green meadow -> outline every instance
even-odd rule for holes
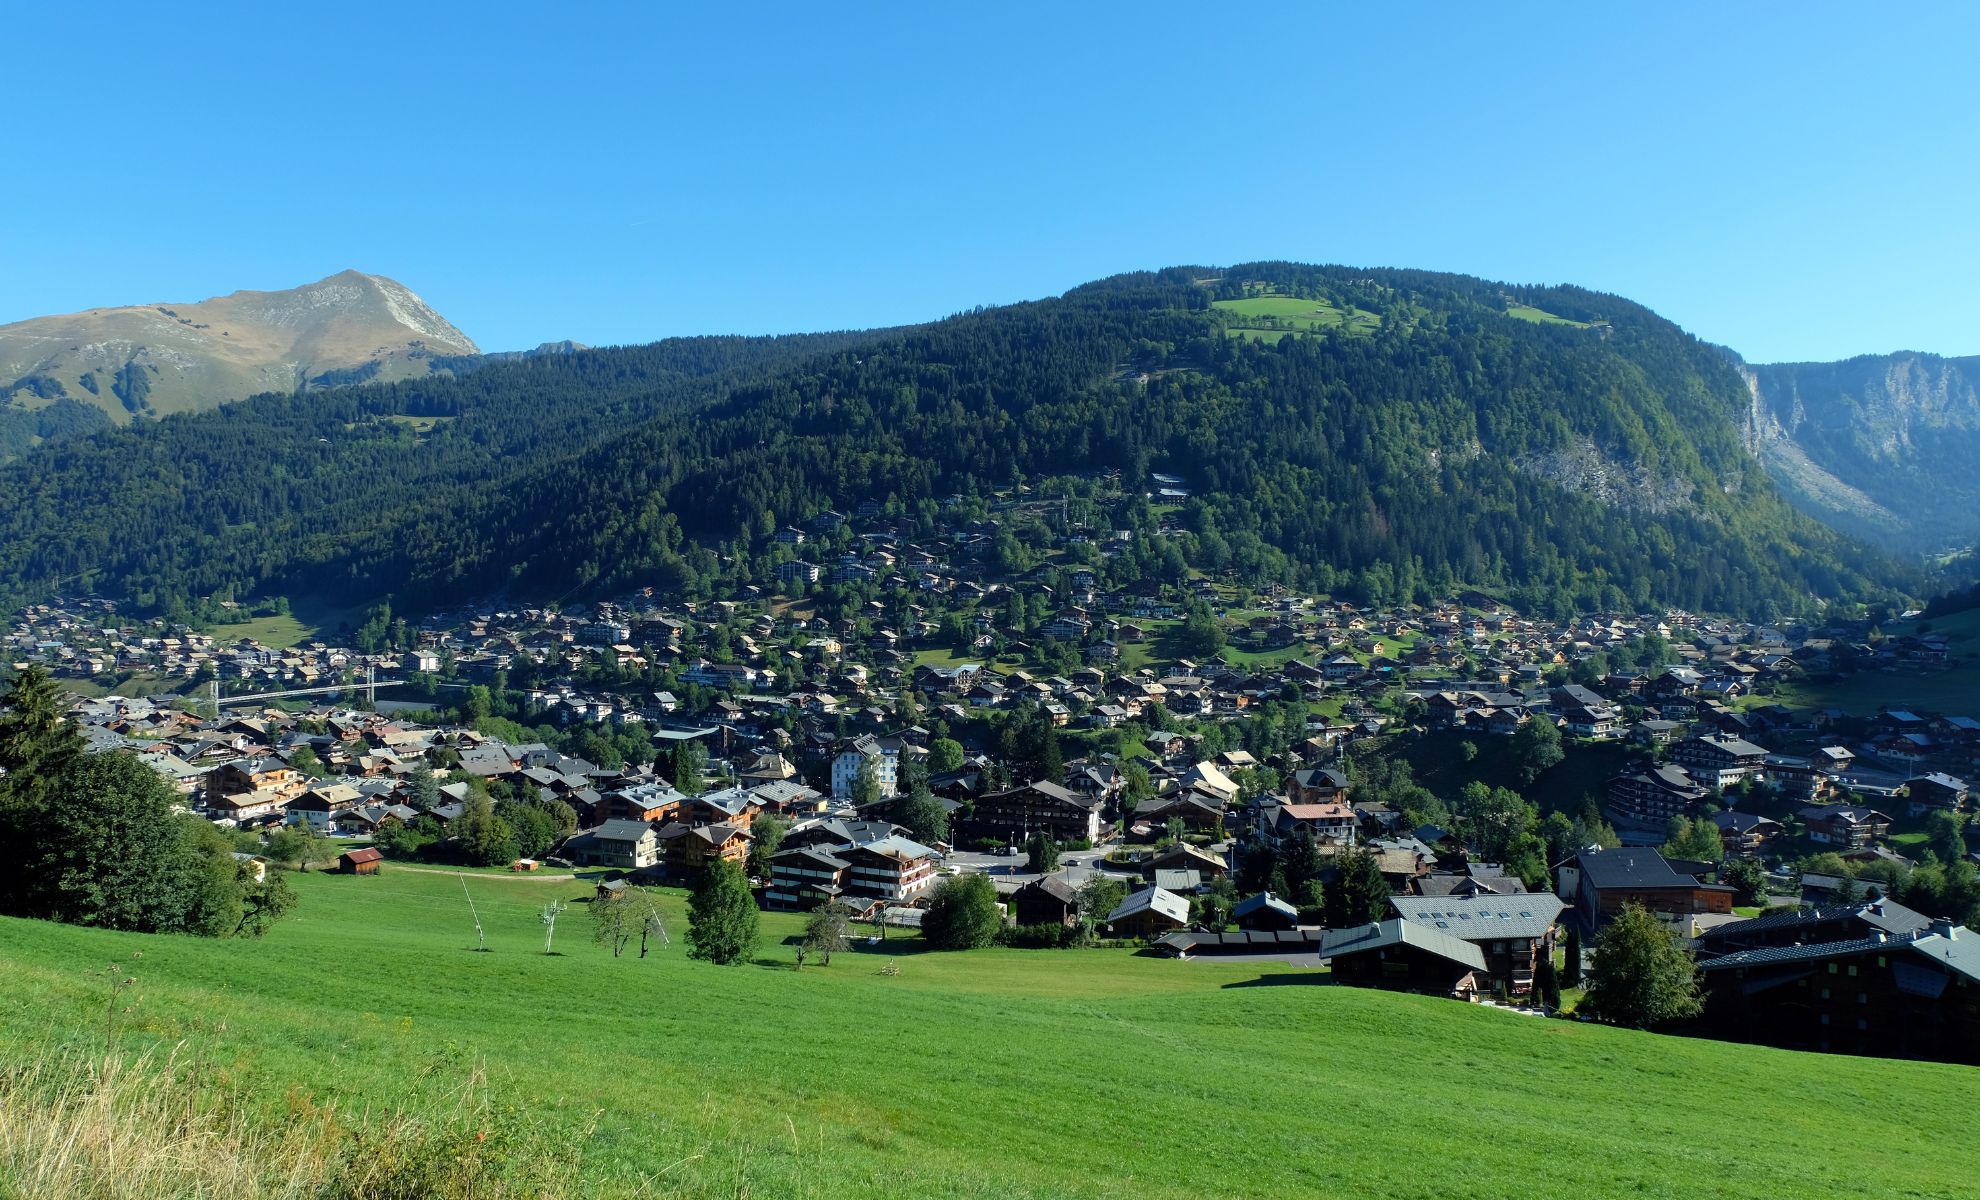
[[[1344,326],[1351,332],[1365,332],[1379,326],[1380,317],[1360,308],[1344,309],[1326,302],[1281,295],[1261,295],[1238,299],[1213,302],[1213,308],[1233,315],[1228,328],[1235,334],[1249,338],[1275,341],[1290,332],[1307,332]]]
[[[585,881],[475,877],[467,880],[492,952],[479,954],[460,879],[391,869],[379,877],[296,876],[298,911],[258,943],[128,935],[13,920],[0,924],[0,1082],[31,1059],[102,1051],[113,1018],[121,1050],[173,1047],[269,1121],[334,1103],[345,1113],[382,1112],[482,1066],[498,1103],[572,1146],[585,1196],[926,1197],[1607,1197],[1949,1197],[1970,1195],[1980,1160],[1967,1118],[1980,1076],[1966,1068],[1816,1056],[1628,1032],[1329,985],[1323,972],[1286,966],[1163,961],[1122,951],[923,953],[912,939],[836,956],[829,968],[792,969],[796,917],[767,915],[757,963],[721,968],[687,960],[677,896],[672,943],[641,961],[590,944]],[[136,983],[113,1000],[97,971],[115,959]],[[563,900],[553,957],[545,955],[542,907]]]
[[[1508,305],[1506,312],[1508,316],[1534,323],[1566,325],[1581,328],[1589,328],[1589,323],[1572,320],[1529,305],[1513,303]]]

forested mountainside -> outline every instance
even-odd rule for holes
[[[1054,299],[968,313],[918,329],[813,340],[683,342],[491,364],[465,376],[251,401],[219,412],[81,439],[0,471],[0,584],[19,597],[94,586],[159,606],[218,591],[321,591],[349,600],[392,594],[403,607],[436,606],[492,592],[564,598],[650,584],[692,593],[770,570],[777,526],[871,498],[930,528],[945,498],[983,499],[1021,483],[1104,503],[1095,520],[1139,534],[1098,566],[1110,582],[1180,578],[1188,568],[1339,590],[1380,602],[1485,586],[1536,608],[1678,607],[1756,615],[1888,595],[1913,582],[1900,567],[1789,508],[1740,441],[1747,389],[1725,356],[1633,303],[1573,288],[1512,288],[1454,275],[1267,263],[1113,277]],[[1142,494],[1150,471],[1180,475],[1191,496],[1172,511]]]
[[[404,285],[388,278],[349,270],[301,287],[280,291],[240,291],[198,302],[109,307],[0,325],[0,459],[24,453],[38,444],[138,419],[209,408],[253,394],[425,375],[450,357],[477,355],[475,344]]]
[[[1926,552],[1969,545],[1980,535],[1980,357],[1952,358],[1906,352],[1830,363],[1778,364],[1744,367],[1753,394],[1747,429],[1755,452],[1767,463],[1785,495],[1798,507],[1846,531]]]

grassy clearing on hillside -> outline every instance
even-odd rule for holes
[[[1506,308],[1506,315],[1522,320],[1543,324],[1556,324],[1582,328],[1590,328],[1588,323],[1565,318],[1530,305],[1512,304]]]
[[[1380,317],[1360,308],[1347,309],[1322,301],[1279,295],[1267,295],[1213,302],[1213,308],[1232,314],[1236,319],[1230,328],[1233,333],[1246,337],[1275,340],[1289,332],[1307,332],[1324,329],[1345,327],[1349,332],[1366,332],[1380,325]]]
[[[686,960],[676,896],[675,944],[641,962],[592,947],[582,903],[561,915],[556,957],[541,954],[546,899],[582,900],[589,884],[471,878],[493,953],[478,955],[457,879],[391,870],[376,879],[296,876],[300,909],[263,942],[212,942],[0,921],[0,1071],[31,1059],[101,1050],[107,994],[85,971],[142,950],[121,1044],[126,1052],[183,1043],[264,1122],[281,1123],[301,1105],[387,1113],[416,1082],[463,1078],[485,1063],[495,1107],[519,1106],[534,1128],[581,1151],[586,1195],[1204,1198],[1210,1196],[1514,1197],[1575,1194],[1674,1197],[1964,1196],[1980,1160],[1962,1122],[1977,1076],[1965,1068],[1818,1057],[1540,1020],[1434,1000],[1317,985],[1324,975],[1289,967],[1160,961],[1118,951],[919,954],[909,940],[796,973],[786,946],[800,919],[767,915],[760,965],[722,969]],[[1839,1149],[1833,1124],[1843,1110],[1855,1136]],[[1753,1135],[1712,1136],[1730,1118]]]

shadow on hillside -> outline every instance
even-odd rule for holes
[[[1314,970],[1297,974],[1282,974],[1264,975],[1254,979],[1233,982],[1222,985],[1224,989],[1263,987],[1294,986],[1340,986],[1330,973]]]

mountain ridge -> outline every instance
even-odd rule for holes
[[[100,307],[0,325],[0,456],[16,455],[42,442],[132,420],[207,409],[260,393],[427,374],[441,358],[480,354],[475,343],[410,289],[390,277],[345,270],[299,287],[274,291],[243,289],[204,300]]]
[[[641,586],[705,596],[775,572],[777,526],[872,499],[921,522],[956,495],[976,504],[1024,479],[1085,495],[1102,475],[1184,474],[1194,495],[1165,513],[1136,493],[1105,501],[1106,527],[1132,532],[1128,550],[1100,558],[1114,582],[1184,581],[1192,571],[1335,590],[1379,604],[1492,585],[1538,612],[1667,606],[1764,616],[1900,593],[1908,570],[1789,509],[1742,440],[1751,394],[1727,357],[1636,303],[1579,288],[1523,288],[1428,272],[1261,263],[1119,275],[1043,300],[961,314],[923,327],[810,339],[716,339],[487,361],[468,372],[249,401],[218,413],[84,437],[0,471],[0,589],[25,597],[81,583],[164,608],[205,595],[294,590],[436,608],[484,595],[599,596]],[[1267,328],[1246,299],[1266,292],[1330,328]],[[1009,566],[1035,555],[1021,547],[999,552]],[[446,417],[413,433],[402,418]]]
[[[1980,356],[1947,357],[1916,350],[1884,355],[1864,355],[1829,363],[1738,364],[1752,399],[1744,425],[1750,449],[1767,464],[1791,501],[1804,511],[1856,536],[1888,540],[1910,551],[1936,552],[1970,545],[1980,534]]]

